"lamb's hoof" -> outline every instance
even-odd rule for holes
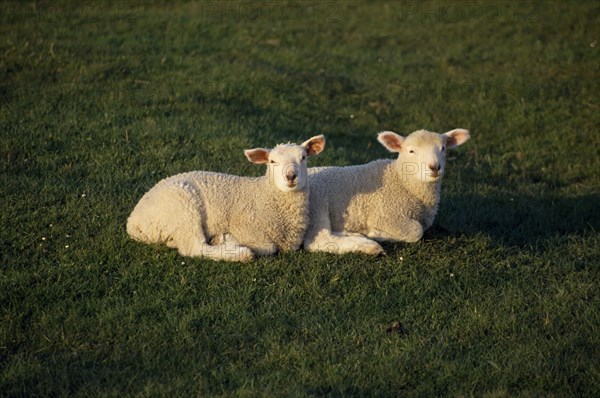
[[[245,247],[240,247],[237,251],[235,258],[235,261],[237,261],[245,263],[251,262],[255,260],[255,256],[253,252],[249,248]]]
[[[372,252],[371,252],[367,254],[371,254],[375,256],[386,256],[387,254],[383,248],[377,243],[376,242],[376,247],[374,247]]]
[[[369,240],[365,239],[365,241],[360,243],[360,244],[355,247],[357,251],[370,255],[376,256],[385,255],[385,251],[381,246],[380,244],[374,241]]]

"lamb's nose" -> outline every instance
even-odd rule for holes
[[[292,182],[297,178],[297,174],[296,173],[286,174],[286,179],[291,182]]]
[[[428,164],[428,167],[434,172],[439,172],[441,168],[441,166],[439,162],[436,162]]]

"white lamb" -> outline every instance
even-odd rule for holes
[[[443,134],[439,134],[422,130],[414,132],[405,138],[393,132],[383,132],[378,135],[378,141],[390,151],[400,154],[396,160],[376,160],[362,166],[309,168],[310,198],[310,224],[305,237],[304,248],[310,251],[324,251],[337,253],[360,252],[376,255],[385,252],[376,241],[413,242],[420,240],[424,231],[432,225],[440,198],[441,178],[445,169],[446,150],[462,144],[469,139],[469,131],[461,129],[456,129]]]
[[[164,243],[170,247],[178,249],[181,255],[204,257],[216,260],[241,261],[251,261],[256,256],[268,255],[280,251],[295,250],[299,248],[308,224],[308,204],[309,194],[306,159],[321,152],[325,144],[325,137],[321,135],[310,138],[301,145],[281,144],[270,150],[259,148],[244,151],[250,163],[267,164],[266,176],[252,178],[202,171],[184,173],[164,179],[144,195],[134,209],[127,222],[127,230],[130,236],[139,241],[149,243]]]

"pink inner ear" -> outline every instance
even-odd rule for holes
[[[446,143],[449,148],[455,147],[457,144],[457,143],[456,139],[452,136],[448,135],[447,138]]]
[[[462,144],[469,139],[469,135],[468,131],[464,130],[454,130],[456,131],[452,131],[445,134],[447,138],[446,143],[448,147],[448,148],[452,148]]]
[[[389,150],[395,152],[399,152],[401,149],[403,140],[400,137],[393,133],[389,132],[390,133],[382,133],[378,136],[378,140]]]
[[[323,141],[321,140],[316,140],[311,142],[310,142],[308,146],[307,151],[308,156],[312,156],[317,154],[321,152],[323,148]]]
[[[323,135],[319,135],[321,136],[316,136],[311,138],[303,143],[301,144],[305,148],[307,156],[313,156],[319,154],[323,150],[325,143],[325,139]]]
[[[268,151],[264,149],[260,148],[258,149],[247,150],[246,149],[245,154],[249,161],[256,164],[263,164],[268,162],[268,157],[269,151]]]

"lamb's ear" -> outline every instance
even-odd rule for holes
[[[403,143],[405,138],[393,132],[389,131],[385,131],[380,133],[379,133],[377,138],[380,143],[387,149],[391,152],[400,152]]]
[[[268,156],[270,151],[268,149],[260,148],[254,148],[256,149],[252,149],[246,150],[244,151],[245,155],[250,162],[257,164],[263,164],[268,162]]]
[[[319,135],[311,138],[301,144],[306,150],[308,157],[313,156],[318,154],[324,149],[325,143],[325,139],[324,135]]]
[[[447,137],[446,144],[448,148],[453,148],[462,144],[467,141],[470,137],[469,131],[464,129],[455,129],[442,134]]]

